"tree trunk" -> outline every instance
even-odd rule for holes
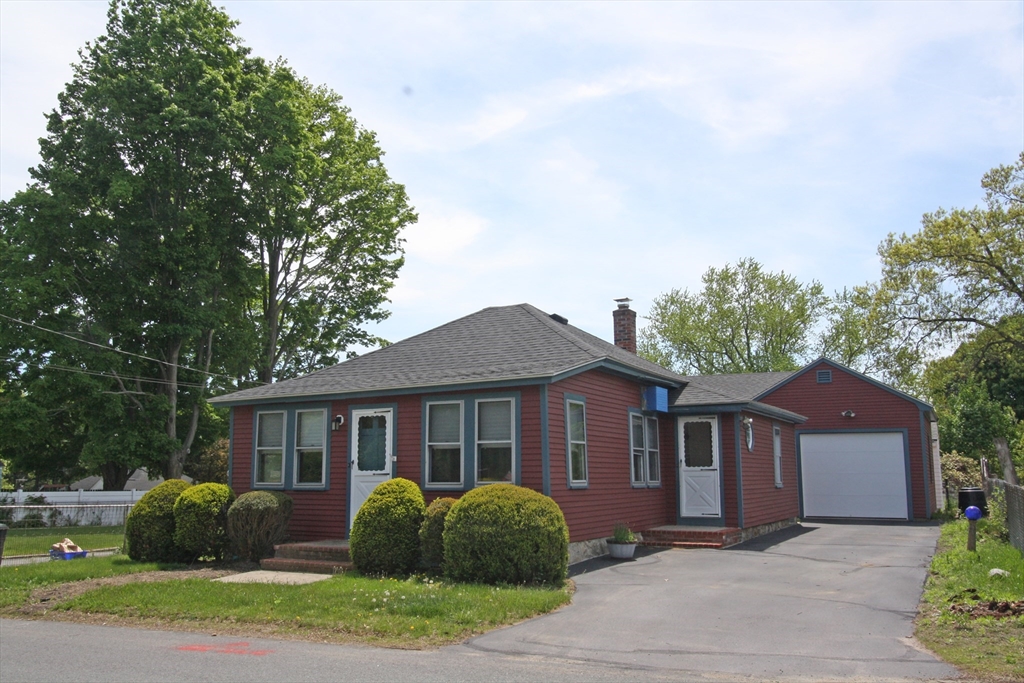
[[[1007,440],[1003,437],[996,437],[994,440],[997,455],[1003,470],[1003,480],[1015,486],[1019,486],[1019,482],[1011,456]]]
[[[133,468],[127,468],[120,464],[115,462],[107,462],[100,465],[100,470],[103,480],[103,491],[119,491],[123,490],[134,470]]]

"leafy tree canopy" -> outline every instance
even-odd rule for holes
[[[709,269],[702,277],[703,287],[700,292],[673,290],[656,298],[648,315],[649,325],[641,332],[639,348],[640,355],[684,374],[705,374],[778,371],[795,369],[808,359],[813,350],[812,329],[825,312],[828,301],[819,282],[802,285],[793,276],[766,272],[756,260],[747,257],[732,265]]]

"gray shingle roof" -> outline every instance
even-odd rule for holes
[[[687,386],[672,396],[670,404],[674,406],[743,403],[752,401],[777,384],[787,379],[800,371],[787,371],[783,372],[744,373],[704,376],[686,376]]]
[[[682,377],[573,326],[555,321],[547,314],[528,304],[490,307],[378,350],[302,377],[232,393],[211,399],[215,403],[230,403],[368,392],[377,392],[451,385],[546,378],[601,361],[678,386],[685,381]]]

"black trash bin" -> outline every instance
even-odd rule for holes
[[[2,565],[3,554],[6,538],[8,531],[8,526],[0,523],[0,565]]]
[[[968,506],[977,506],[984,514],[988,514],[987,504],[984,491],[978,487],[968,487],[959,489],[958,498],[958,507],[962,515]]]

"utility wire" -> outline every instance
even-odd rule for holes
[[[182,387],[206,388],[206,385],[195,383],[180,382],[174,383],[166,380],[156,379],[150,379],[135,377],[120,377],[116,375],[98,371],[92,371],[76,368],[57,365],[48,363],[44,364],[40,363],[25,363],[23,364],[46,370],[51,369],[74,373],[113,379],[120,379],[126,382],[137,381],[147,383],[162,385],[174,385]],[[21,362],[14,359],[8,359],[14,362]]]
[[[68,334],[46,328],[28,322],[22,321],[0,313],[0,317],[21,325],[29,327],[60,336],[85,344],[105,350],[143,359],[169,366],[174,365],[166,361],[131,352],[124,351],[101,344],[82,339]],[[227,375],[200,370],[183,365],[177,364],[178,368],[207,375],[213,377],[219,377],[235,381],[237,378]]]

